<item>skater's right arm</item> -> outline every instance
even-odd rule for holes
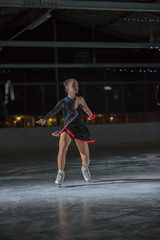
[[[55,107],[47,114],[41,119],[35,122],[38,124],[44,125],[48,119],[54,117],[58,112],[64,108],[64,103],[61,99],[61,101],[59,101]]]

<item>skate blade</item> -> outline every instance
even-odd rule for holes
[[[56,184],[57,188],[62,188],[62,184]]]

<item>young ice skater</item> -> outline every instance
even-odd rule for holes
[[[92,138],[86,125],[82,121],[82,114],[84,110],[88,116],[87,120],[91,120],[95,118],[95,114],[93,114],[87,105],[83,97],[75,95],[79,92],[79,88],[77,80],[70,78],[72,79],[67,79],[64,83],[65,90],[68,96],[58,102],[56,106],[46,115],[41,119],[35,122],[38,124],[44,125],[49,118],[53,117],[61,110],[64,117],[64,124],[61,130],[52,133],[52,136],[60,137],[59,142],[59,150],[57,159],[58,167],[58,171],[55,183],[60,186],[63,182],[65,177],[64,167],[65,168],[66,156],[67,150],[73,138],[76,143],[78,149],[82,160],[82,166],[81,171],[85,180],[85,181],[89,182],[91,180],[91,176],[90,172],[88,168],[90,163],[90,157],[88,143],[96,141]]]

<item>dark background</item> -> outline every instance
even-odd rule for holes
[[[45,22],[41,24],[31,31],[27,29],[23,32],[22,30],[41,16],[48,10],[45,9],[6,7],[1,6],[0,9],[0,41],[6,40],[13,41],[52,41],[73,42],[105,42],[113,42],[118,44],[119,42],[140,43],[150,43],[150,47],[146,48],[107,48],[103,49],[99,48],[60,48],[8,47],[3,46],[0,52],[0,83],[1,93],[4,99],[5,82],[10,78],[15,92],[15,101],[11,102],[6,106],[9,115],[43,115],[56,105],[57,100],[65,97],[63,85],[63,81],[71,77],[75,78],[79,81],[80,89],[79,94],[84,96],[89,106],[95,114],[142,112],[158,112],[159,110],[155,94],[157,84],[159,84],[160,70],[158,66],[160,54],[159,44],[160,34],[160,14],[158,11],[153,13],[144,12],[124,11],[81,10],[63,9],[58,9],[51,11],[51,17]],[[32,64],[39,63],[55,63],[55,50],[57,53],[57,63],[69,63],[73,64],[73,68],[45,69],[37,68],[28,69],[8,67],[3,68],[3,64],[17,64],[28,63]],[[106,63],[140,63],[139,67],[99,67],[98,65],[94,67],[74,68],[74,64],[80,64],[82,63],[89,64],[93,63],[97,64]],[[158,1],[130,1],[134,3],[155,3]],[[112,87],[112,91],[106,91],[102,88],[107,85]],[[58,95],[57,92],[56,71],[58,75]],[[152,68],[147,64],[153,63]],[[140,65],[146,63],[145,67]],[[14,37],[17,32],[18,36]],[[157,42],[157,47],[154,46]]]

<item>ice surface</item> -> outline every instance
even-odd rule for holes
[[[106,151],[96,152],[92,156],[90,168],[92,179],[91,183],[84,182],[81,172],[81,162],[78,155],[73,156],[69,155],[65,170],[66,176],[63,186],[59,188],[54,183],[57,171],[56,158],[52,153],[45,154],[39,153],[32,153],[12,155],[1,155],[1,162],[0,193],[0,240],[7,239],[20,240],[38,239],[68,240],[77,240],[82,239],[93,240],[110,239],[119,240],[131,239],[135,240],[144,239],[146,240],[155,239],[159,240],[160,229],[159,225],[160,221],[160,151],[156,149],[156,151],[147,149],[147,151],[132,151],[120,154],[110,154]]]

